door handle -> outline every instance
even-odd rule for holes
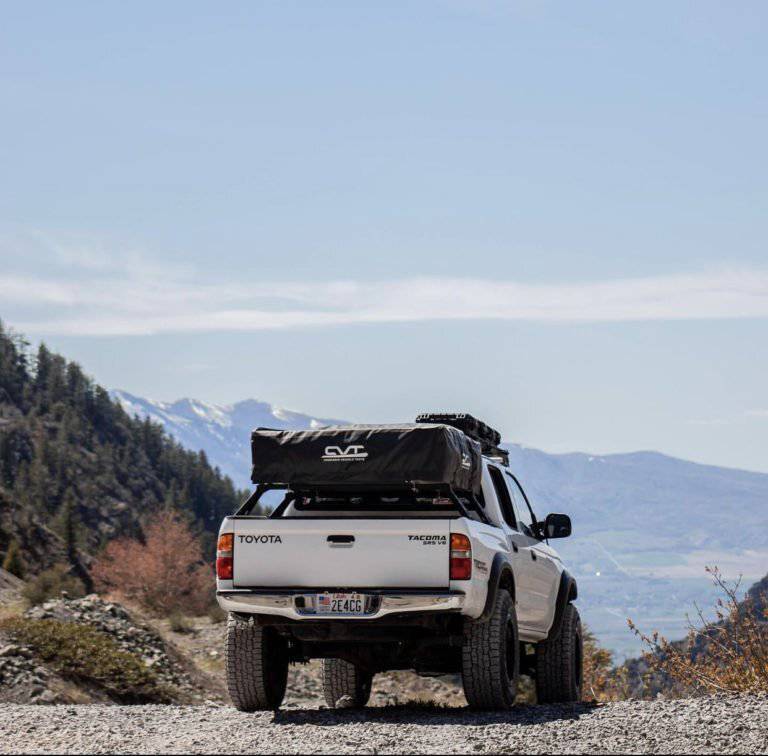
[[[532,550],[530,551],[532,560],[535,561],[537,560],[537,556],[535,552]]]
[[[353,547],[356,538],[352,535],[327,535],[327,541],[330,547]]]
[[[512,542],[511,546],[514,553],[518,553],[519,552],[519,548],[516,543]]]

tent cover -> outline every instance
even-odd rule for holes
[[[252,482],[259,484],[283,484],[295,488],[343,488],[347,489],[398,488],[417,486],[452,486],[456,491],[479,492],[481,475],[481,445],[459,429],[443,424],[418,423],[398,425],[350,425],[298,431],[259,429],[252,432]]]

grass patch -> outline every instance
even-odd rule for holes
[[[82,581],[70,573],[68,565],[58,564],[40,573],[37,577],[27,581],[21,592],[31,605],[38,605],[55,598],[60,598],[63,591],[71,598],[82,598],[85,594],[85,589]]]
[[[135,654],[122,650],[112,638],[90,626],[47,619],[37,620],[15,617],[0,622],[0,630],[4,631],[15,641],[31,649],[35,655],[63,677],[74,681],[96,685],[107,693],[113,699],[122,703],[168,703],[173,699],[167,687],[161,684],[152,670]]]
[[[178,611],[174,611],[169,616],[169,627],[173,632],[181,634],[193,634],[195,630],[194,626],[190,619]]]

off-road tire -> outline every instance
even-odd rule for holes
[[[350,662],[340,659],[323,659],[323,689],[326,705],[330,708],[360,708],[365,706],[370,698],[373,675]]]
[[[582,630],[579,614],[575,606],[568,604],[564,611],[560,632],[552,639],[536,644],[536,685],[538,704],[550,703],[574,702],[581,700],[583,652]]]
[[[273,628],[259,626],[252,617],[230,613],[228,618],[225,653],[227,685],[230,697],[235,707],[241,711],[274,710],[278,709],[284,698],[287,683],[288,661],[287,641],[276,633]]]
[[[483,710],[506,710],[513,706],[517,690],[519,671],[519,642],[516,613],[513,599],[507,590],[499,590],[496,596],[493,612],[486,622],[470,620],[465,623],[464,638],[462,653],[462,669],[463,687],[468,704],[471,708]]]

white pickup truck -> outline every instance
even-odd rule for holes
[[[506,709],[513,705],[519,673],[534,676],[539,702],[576,701],[581,693],[582,643],[579,615],[572,603],[577,595],[576,584],[547,540],[570,535],[569,517],[554,513],[539,521],[502,451],[480,434],[476,440],[466,433],[467,415],[439,415],[411,425],[337,427],[311,431],[255,431],[253,437],[255,494],[236,514],[222,521],[217,550],[217,598],[229,615],[226,646],[227,683],[235,707],[247,711],[278,708],[284,697],[289,663],[323,659],[325,701],[329,707],[358,707],[366,705],[375,673],[405,668],[427,676],[461,673],[468,705],[481,709]],[[248,514],[263,492],[275,487],[286,491],[282,503],[267,517]]]

